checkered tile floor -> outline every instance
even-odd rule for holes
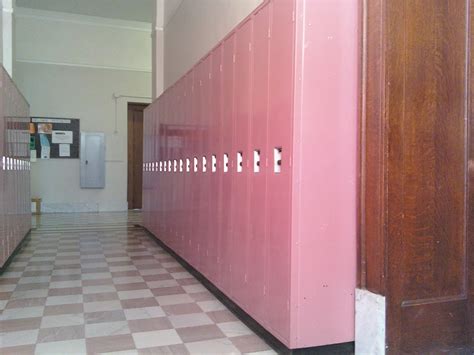
[[[117,214],[46,215],[37,221],[38,229],[32,233],[31,239],[0,279],[0,354],[86,354],[104,353],[127,354],[238,354],[242,353],[275,354],[268,345],[241,322],[191,275],[168,254],[149,238],[144,231],[132,225],[140,219],[139,213]]]

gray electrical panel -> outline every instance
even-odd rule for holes
[[[101,189],[105,188],[105,133],[97,133],[81,132],[81,158],[80,175],[81,188],[86,189]]]

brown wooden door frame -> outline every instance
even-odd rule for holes
[[[128,157],[127,172],[127,193],[128,209],[141,209],[142,205],[143,163],[143,111],[149,104],[137,103],[128,103],[127,136]]]
[[[364,58],[361,131],[361,179],[359,287],[384,296],[386,300],[386,342],[388,354],[423,353],[433,350],[467,349],[474,344],[474,114],[473,22],[472,17],[474,1],[458,0],[443,1],[421,0],[364,0]]]

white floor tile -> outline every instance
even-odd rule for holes
[[[36,346],[35,354],[54,355],[72,355],[87,354],[85,338],[80,340],[71,340],[55,342],[43,343]]]
[[[179,328],[197,326],[204,325],[213,324],[213,321],[204,313],[192,313],[194,314],[174,315],[169,317],[169,319],[175,328]]]
[[[182,344],[182,341],[178,334],[174,329],[169,329],[171,330],[166,330],[146,332],[136,333],[132,334],[136,347],[139,349],[178,344]]]

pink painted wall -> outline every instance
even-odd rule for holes
[[[1,67],[0,74],[1,86],[0,91],[0,268],[2,267],[31,228],[30,179],[29,144],[29,106],[5,70]]]
[[[354,297],[356,266],[356,202],[358,37],[357,0],[268,0],[257,9],[182,78],[171,87],[147,109],[145,123],[145,175],[144,194],[145,226],[198,270],[263,326],[291,349],[350,341],[354,339]],[[281,153],[281,160],[275,169],[275,155]]]

